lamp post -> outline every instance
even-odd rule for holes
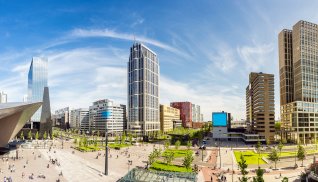
[[[107,121],[105,124],[105,174],[107,177],[108,173],[108,130]]]

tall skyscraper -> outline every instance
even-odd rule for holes
[[[265,137],[265,139],[272,141],[274,140],[275,130],[274,125],[275,127],[275,114],[274,91],[274,74],[256,73],[252,72],[249,76],[249,84],[246,89],[246,116],[250,132],[257,133],[261,136]]]
[[[318,25],[304,21],[299,21],[294,25],[292,30],[285,29],[280,32],[278,37],[279,39],[279,69],[280,73],[281,119],[284,136],[286,138],[297,142],[298,143],[311,143],[316,142],[318,129],[318,70]]]
[[[48,62],[47,58],[33,57],[32,60],[29,70],[28,75],[28,101],[31,102],[43,102],[43,98],[44,88],[48,86]],[[31,126],[29,126],[33,129],[39,129],[40,125],[41,113],[42,107],[40,107],[37,111],[32,117],[30,121],[31,121]]]
[[[140,135],[145,135],[150,132],[159,131],[160,129],[160,125],[159,90],[159,62],[156,53],[151,50],[144,45],[140,43],[134,43],[130,49],[130,53],[128,65],[128,129],[129,131],[138,133]]]
[[[0,91],[0,103],[7,103],[7,94],[2,91]]]

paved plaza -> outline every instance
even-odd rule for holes
[[[0,157],[4,159],[0,163],[0,167],[1,171],[0,175],[0,179],[4,179],[4,177],[10,177],[14,181],[58,181],[56,180],[78,182],[87,181],[93,182],[101,181],[116,181],[125,175],[129,169],[136,167],[145,167],[149,153],[155,148],[152,144],[140,146],[131,146],[131,147],[119,150],[110,149],[109,160],[109,176],[104,176],[105,162],[104,151],[96,152],[80,152],[71,148],[71,142],[64,142],[63,149],[61,147],[61,142],[55,141],[56,148],[48,149],[19,149],[20,157],[19,159],[14,159],[16,156],[16,152],[12,151],[8,154]],[[56,160],[59,165],[51,163],[49,159]],[[45,179],[37,177],[40,175],[45,175]],[[128,150],[129,157],[125,154],[124,150]],[[128,160],[132,160],[132,164],[128,166]],[[33,174],[33,180],[28,178]],[[63,176],[59,175],[62,171]],[[9,169],[9,165],[13,167]],[[10,169],[14,169],[12,173]],[[25,177],[21,177],[23,173]],[[155,147],[158,148],[158,143]]]

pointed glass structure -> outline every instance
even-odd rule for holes
[[[33,57],[32,60],[29,71],[28,76],[28,101],[35,102],[42,102],[43,100],[44,87],[48,87],[48,60],[47,58]],[[30,121],[31,121],[31,128],[38,129],[39,129],[39,124],[41,117],[41,108],[39,108],[37,112],[33,115]]]

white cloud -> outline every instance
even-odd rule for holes
[[[169,51],[179,55],[179,56],[188,57],[188,54],[185,53],[179,50],[178,49],[167,44],[154,39],[149,38],[142,36],[132,34],[122,33],[117,32],[113,30],[107,29],[83,29],[80,28],[73,30],[70,35],[72,37],[103,37],[114,38],[118,39],[134,41],[134,40],[149,44]]]
[[[254,46],[242,46],[237,48],[237,52],[240,57],[240,58],[245,64],[245,68],[250,71],[259,71],[261,68],[264,69],[264,67],[270,63],[276,61],[269,59],[273,56],[269,54],[273,54],[274,48],[272,44],[254,44]]]

